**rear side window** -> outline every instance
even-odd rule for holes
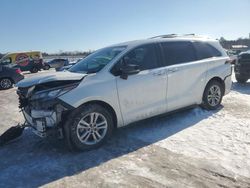
[[[196,59],[195,52],[193,46],[191,42],[168,42],[164,43],[161,43],[163,50],[164,57],[165,61],[165,64],[170,65],[178,64],[188,62],[195,61]]]
[[[218,57],[222,56],[221,52],[214,47],[207,43],[203,42],[196,42],[192,43],[194,44],[197,54],[197,56],[198,60],[214,57]]]

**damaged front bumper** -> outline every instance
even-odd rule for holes
[[[41,137],[54,136],[61,138],[63,137],[62,126],[63,121],[67,116],[67,114],[74,108],[57,98],[57,97],[52,99],[47,97],[33,100],[32,97],[32,92],[34,95],[34,88],[29,88],[24,91],[24,88],[18,88],[17,94],[19,95],[19,108],[21,108],[21,110],[28,126],[32,128],[33,132],[37,135]]]
[[[48,136],[49,129],[53,130],[54,133],[57,129],[59,132],[57,133],[60,133],[59,129],[61,128],[57,127],[58,122],[57,120],[56,113],[55,111],[41,110],[31,110],[31,112],[30,114],[24,110],[23,113],[24,116],[28,125],[33,128],[33,132],[37,135],[41,137],[45,137]],[[59,135],[60,138],[63,135]]]
[[[61,138],[63,137],[62,130],[62,124],[63,116],[66,117],[66,116],[70,109],[69,109],[65,107],[59,103],[53,104],[55,105],[50,106],[49,105],[47,109],[35,109],[30,106],[26,106],[22,111],[25,119],[28,124],[32,129],[35,134],[41,137],[46,137],[51,135],[54,136]]]

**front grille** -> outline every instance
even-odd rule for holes
[[[19,97],[19,108],[23,108],[27,106],[28,104],[27,93],[28,95],[28,88],[18,88],[17,93],[17,94]]]
[[[19,95],[19,108],[23,108],[27,106],[28,106],[29,102],[28,103],[28,99],[24,98],[21,98]]]

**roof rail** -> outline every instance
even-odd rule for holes
[[[168,34],[164,35],[160,35],[149,38],[149,39],[162,38],[173,38],[179,36],[176,34]]]
[[[170,34],[155,36],[148,39],[162,38],[168,38],[183,37],[200,37],[202,36],[198,36],[193,33],[189,34],[185,34],[181,35],[175,34]]]

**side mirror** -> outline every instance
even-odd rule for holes
[[[137,74],[140,72],[139,66],[134,64],[125,64],[125,65],[121,67],[121,73],[120,78],[125,79],[125,81],[128,77],[128,75],[132,75]]]

